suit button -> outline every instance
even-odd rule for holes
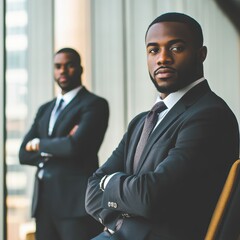
[[[44,163],[42,162],[38,164],[39,168],[42,168],[44,165]]]
[[[118,205],[116,204],[118,203],[112,202],[108,202],[108,207],[115,208],[116,209]]]

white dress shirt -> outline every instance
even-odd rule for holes
[[[159,95],[155,103],[160,102],[158,101],[163,101],[167,107],[167,109],[161,112],[159,115],[158,121],[155,126],[153,130],[153,132],[158,125],[163,119],[165,116],[176,103],[191,89],[195,86],[201,82],[205,80],[205,78],[203,77],[195,81],[183,88],[177,91],[170,94],[164,99],[162,100]]]
[[[61,99],[65,100],[64,101],[62,105],[61,109],[64,109],[69,103],[77,94],[81,89],[83,87],[81,86],[78,87],[68,92],[63,95],[60,93],[58,94],[55,105],[52,111],[49,123],[48,134],[51,135],[52,133],[55,122],[54,116],[56,112],[58,106]]]

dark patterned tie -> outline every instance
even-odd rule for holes
[[[64,101],[61,97],[61,100],[60,100],[57,108],[55,114],[59,112],[60,112],[60,111],[62,107],[62,105]]]
[[[60,113],[63,109],[62,108],[64,100],[62,98],[59,102],[58,106],[55,112],[55,122],[58,117]]]
[[[53,127],[59,115],[63,109],[63,105],[64,101],[65,100],[61,99],[58,104],[57,108],[53,116],[51,117],[53,117],[52,121]]]
[[[151,133],[158,120],[158,116],[160,112],[161,112],[167,108],[163,101],[159,101],[161,102],[156,103],[150,111],[147,116],[145,120],[143,128],[140,139],[137,146],[134,158],[134,162],[133,167],[134,172],[136,171],[138,164],[144,148]]]

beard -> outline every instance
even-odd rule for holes
[[[188,74],[184,74],[180,72],[178,72],[178,78],[173,81],[172,80],[172,84],[166,84],[166,86],[159,86],[159,85],[156,80],[157,79],[154,79],[150,73],[149,71],[149,75],[151,80],[158,92],[166,94],[170,94],[171,93],[176,92],[181,89],[185,87],[198,79],[203,76],[203,71],[202,64],[194,64],[189,72],[187,70]]]
[[[77,77],[68,77],[66,82],[62,83],[58,80],[60,79],[55,79],[55,80],[60,88],[65,92],[68,92],[81,85],[81,82],[79,78]]]
[[[159,86],[156,80],[152,77],[150,73],[149,74],[151,80],[158,92],[168,94],[178,91],[181,87],[181,84],[177,84],[177,83],[171,86],[165,86],[167,87],[161,86]]]

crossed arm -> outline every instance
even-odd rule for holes
[[[40,139],[38,138],[33,138],[33,139],[27,142],[26,147],[25,146],[26,151],[30,152],[34,151],[33,152],[39,151],[40,141]],[[73,136],[76,132],[78,128],[78,125],[75,125],[71,130],[68,135],[69,136]]]
[[[99,101],[92,102],[87,105],[68,113],[69,114],[61,124],[59,124],[54,137],[48,137],[46,134],[48,129],[43,129],[45,124],[41,122],[42,117],[45,111],[45,107],[40,107],[40,108],[30,129],[26,135],[20,147],[19,155],[20,163],[31,165],[38,165],[42,160],[42,153],[46,153],[58,158],[69,158],[78,156],[85,153],[88,149],[89,153],[95,154],[97,151],[101,143],[108,124],[109,111],[107,102],[101,100]],[[79,157],[77,159],[82,160]]]
[[[211,179],[223,178],[223,171],[227,171],[226,166],[230,161],[238,157],[238,129],[236,123],[229,119],[224,111],[217,113],[213,111],[207,111],[206,113],[202,112],[179,125],[179,130],[174,129],[173,134],[162,138],[160,142],[154,145],[151,152],[145,162],[145,167],[143,171],[136,175],[126,171],[126,166],[130,162],[126,162],[130,140],[131,136],[125,135],[117,148],[103,166],[99,168],[89,180],[86,198],[86,208],[88,213],[108,228],[114,230],[118,219],[127,215],[152,220],[154,215],[164,216],[166,210],[165,207],[171,204],[172,196],[178,197],[182,190],[190,197],[195,197],[191,192],[192,186],[199,187],[199,193],[205,190],[203,186],[212,185],[214,190],[215,183]],[[102,186],[102,179],[110,174],[114,174],[103,188],[104,191],[101,190]],[[211,174],[219,169],[219,176]],[[228,143],[231,138],[234,142]],[[183,201],[185,196],[181,196]]]

